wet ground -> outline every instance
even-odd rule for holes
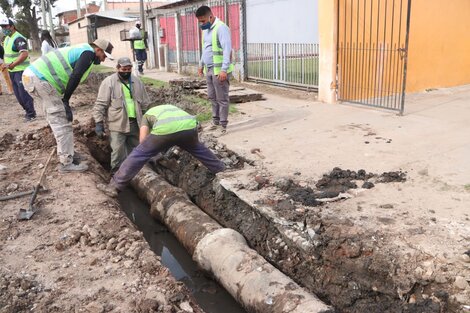
[[[164,266],[168,268],[175,279],[184,283],[191,293],[195,300],[204,311],[208,313],[245,313],[246,311],[216,282],[200,271],[189,254],[171,233],[165,227],[150,216],[148,205],[137,197],[136,193],[129,188],[120,193],[119,197],[120,207],[142,232],[145,238],[154,252],[161,257],[161,261]]]

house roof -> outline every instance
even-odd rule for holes
[[[136,17],[129,16],[125,14],[125,10],[111,10],[113,11],[108,11],[98,12],[90,14],[86,14],[85,16],[70,22],[69,25],[75,23],[84,19],[85,18],[89,18],[94,16],[104,18],[115,20],[123,22],[128,22],[137,20],[138,19],[137,15]]]
[[[139,10],[140,8],[140,1],[115,2],[111,2],[109,1],[108,0],[107,5],[108,10]],[[144,7],[146,8],[150,7],[151,8],[156,8],[164,5],[168,3],[167,2],[163,2],[154,1],[150,2],[146,2],[144,3]]]

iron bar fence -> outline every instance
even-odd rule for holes
[[[272,43],[247,43],[247,57],[248,79],[280,85],[290,86],[305,89],[314,89],[318,88],[319,72],[319,44]]]
[[[338,11],[338,63],[337,70],[338,88],[337,92],[339,100],[398,111],[403,114],[406,83],[406,77],[408,42],[410,19],[411,0],[339,0]]]
[[[208,1],[202,1],[194,5],[178,8],[170,13],[161,14],[158,16],[160,28],[163,29],[163,34],[160,40],[160,44],[166,45],[168,50],[168,63],[174,65],[179,63],[182,66],[197,66],[201,57],[202,49],[202,35],[195,13],[199,6],[204,5],[210,6],[213,14],[228,25],[231,31],[232,39],[232,62],[235,63],[239,62],[242,51],[241,42],[241,21],[240,14],[243,0],[210,0]],[[177,49],[179,49],[180,60],[178,60],[178,56]],[[178,24],[178,29],[175,28]]]

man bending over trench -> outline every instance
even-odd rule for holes
[[[139,137],[140,145],[133,149],[129,156],[125,159],[118,170],[107,185],[101,184],[97,187],[109,196],[114,197],[127,185],[150,159],[160,153],[163,153],[175,145],[185,150],[200,161],[214,174],[222,171],[226,168],[223,163],[202,143],[198,140],[197,123],[196,118],[183,110],[173,105],[166,104],[154,107],[147,111],[142,118]]]

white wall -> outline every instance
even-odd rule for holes
[[[318,26],[318,0],[246,0],[247,8],[247,43],[319,43]]]

